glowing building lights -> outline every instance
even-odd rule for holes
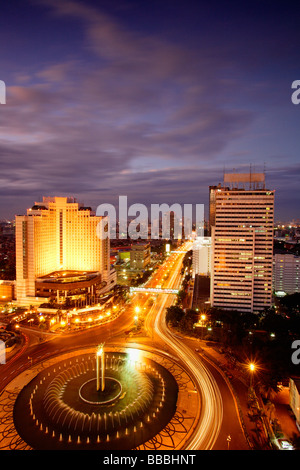
[[[234,187],[211,187],[210,191],[214,193],[210,198],[213,202],[212,211],[210,215],[212,246],[211,301],[212,306],[244,312],[251,312],[260,311],[271,305],[272,297],[273,234],[274,204],[274,191],[267,191],[264,186],[264,174],[252,174],[232,175],[224,175],[224,181]],[[244,187],[247,182],[250,188]]]
[[[108,221],[106,217],[96,217],[90,209],[76,202],[74,198],[58,197],[44,197],[42,202],[36,202],[32,208],[28,209],[27,215],[16,216],[16,289],[17,301],[26,304],[30,303],[34,304],[36,300],[40,302],[39,296],[44,297],[51,291],[61,291],[62,295],[68,290],[68,282],[79,283],[84,280],[86,281],[86,289],[92,289],[93,282],[89,272],[98,273],[98,282],[107,282],[110,275],[109,242],[108,238],[100,240],[97,235],[98,225],[107,225]],[[69,276],[69,272],[75,272],[73,280]],[[45,275],[49,278],[45,284]],[[58,282],[62,285],[58,289]]]

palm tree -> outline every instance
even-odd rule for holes
[[[269,419],[269,421],[273,420],[274,416],[275,416],[275,408],[276,410],[274,403],[269,400],[268,400],[265,406],[266,414]]]

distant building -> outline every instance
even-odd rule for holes
[[[194,279],[197,274],[200,275],[209,276],[211,273],[211,237],[197,237],[193,244],[192,250],[193,254],[192,263],[192,275]]]
[[[14,299],[15,293],[14,295],[15,287],[15,281],[5,280],[0,280],[0,302],[10,302]]]
[[[287,253],[275,253],[273,257],[273,291],[280,293],[291,294],[300,292],[300,257]]]
[[[274,206],[274,191],[265,190],[264,173],[252,174],[224,174],[224,188],[216,188],[215,195],[215,219],[211,234],[212,242],[211,306],[246,312],[260,311],[271,305],[272,297],[273,238]]]
[[[88,293],[93,295],[97,289],[109,290],[113,285],[115,278],[110,266],[110,242],[108,238],[100,239],[97,235],[98,224],[104,228],[108,223],[107,217],[96,217],[89,207],[85,207],[73,198],[61,197],[44,197],[42,202],[36,202],[33,207],[27,210],[27,215],[16,215],[16,296],[19,304],[36,304],[47,298],[55,297],[57,301],[68,296],[79,297]]]
[[[150,243],[143,243],[145,244],[140,244],[132,245],[130,253],[130,265],[131,269],[144,270],[146,267],[150,262],[151,256],[151,252]]]
[[[289,379],[289,403],[292,410],[294,414],[296,421],[297,428],[300,430],[300,377],[296,377],[295,379],[294,377]]]
[[[4,235],[5,236],[14,236],[15,232],[15,226],[14,222],[8,221],[4,222],[0,222],[0,234]]]

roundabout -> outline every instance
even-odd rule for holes
[[[118,450],[164,448],[175,448],[188,436],[193,419],[186,419],[180,411],[183,396],[187,391],[186,387],[193,387],[184,371],[168,359],[134,349],[117,350],[112,348],[106,354],[100,371],[97,366],[97,355],[94,350],[85,350],[58,358],[43,366],[42,370],[35,374],[19,392],[13,406],[13,424],[19,438],[31,448],[37,450],[79,450],[83,449]],[[105,380],[105,386],[99,378]]]

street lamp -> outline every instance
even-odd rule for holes
[[[203,340],[203,331],[205,327],[206,314],[205,316],[205,314],[201,314],[200,318],[201,320],[200,324],[201,326],[201,340]]]
[[[250,375],[250,385],[251,389],[253,385],[253,374],[255,370],[255,365],[254,363],[250,363],[249,365]]]

